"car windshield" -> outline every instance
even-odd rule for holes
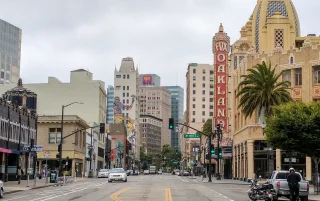
[[[111,168],[110,173],[125,173],[124,169],[120,168],[121,169],[112,169]]]
[[[99,172],[108,172],[108,169],[100,169]]]

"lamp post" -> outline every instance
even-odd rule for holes
[[[60,156],[59,161],[59,173],[61,177],[62,175],[62,149],[63,139],[62,141],[63,135],[63,129],[64,113],[64,108],[68,107],[69,106],[77,103],[78,104],[84,104],[81,102],[73,102],[67,105],[62,105],[62,109],[61,124],[61,131],[60,144],[59,148],[60,148],[59,152]]]

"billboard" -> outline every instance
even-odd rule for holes
[[[228,77],[228,56],[230,43],[230,39],[224,31],[222,25],[220,25],[219,32],[214,35],[213,42],[214,63],[215,79],[215,107],[214,105],[215,113],[215,126],[219,123],[222,124],[224,131],[228,131],[228,119],[227,113],[228,105],[227,107],[228,100],[227,102],[228,91],[227,87]]]
[[[143,85],[151,85],[152,83],[152,76],[150,75],[146,75],[144,76],[143,77]]]

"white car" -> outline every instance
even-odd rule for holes
[[[108,182],[116,181],[120,181],[127,182],[127,175],[126,171],[122,168],[114,168],[109,171]]]
[[[4,196],[4,186],[2,181],[0,179],[0,198],[3,198]]]
[[[107,169],[100,169],[98,173],[98,178],[103,178],[101,177],[108,178],[109,172],[109,170]]]

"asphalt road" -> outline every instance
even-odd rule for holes
[[[106,179],[89,179],[85,181],[73,184],[69,184],[68,186],[50,187],[20,192],[12,194],[6,194],[3,200],[10,201],[65,201],[150,201],[248,201],[247,193],[248,185],[246,184],[219,184],[202,182],[196,179],[191,179],[187,177],[180,177],[173,175],[166,174],[162,175],[152,175],[128,176],[128,182],[116,182],[108,183]]]

